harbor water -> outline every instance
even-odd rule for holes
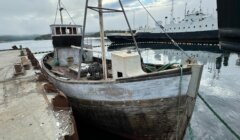
[[[186,54],[194,58],[200,63],[204,65],[204,69],[199,92],[202,96],[226,123],[239,135],[240,133],[240,111],[239,107],[240,99],[240,53],[230,52],[229,51],[219,50],[217,46],[203,45],[198,46],[190,45],[185,46],[186,50],[187,51],[183,52],[173,46],[169,45],[163,49],[161,44],[155,45],[149,45],[147,44],[140,48],[144,63],[168,64],[169,63],[183,63],[187,58]],[[193,139],[210,140],[238,140],[209,109],[199,97],[198,97],[192,118],[191,119],[190,127],[188,128],[185,136],[185,140]],[[13,45],[31,48],[32,53],[37,52],[52,51],[53,49],[51,40],[44,40],[42,41],[22,41],[14,42],[0,43],[0,50],[11,49]],[[80,139],[104,138],[123,139],[113,135],[105,133],[100,130],[85,125],[78,128]],[[94,37],[90,42],[95,46],[99,46],[99,39]],[[44,54],[36,54],[36,58],[40,60]],[[112,46],[111,51],[116,51],[115,46]],[[99,48],[94,46],[94,49],[99,49]],[[126,49],[131,49],[131,46]],[[121,48],[117,48],[118,51]]]

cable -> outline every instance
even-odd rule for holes
[[[58,13],[58,5],[57,3],[56,15],[55,13],[54,25],[56,22],[57,15]]]
[[[71,16],[63,3],[61,1],[61,3],[64,8],[64,10],[65,10],[72,21],[73,23],[73,24],[77,25],[76,24]]]
[[[174,46],[178,47],[189,59],[193,59],[178,45],[178,43],[173,40],[173,38],[168,35],[168,32],[167,34],[163,28],[164,28],[164,27],[156,21],[156,20],[152,15],[146,8],[142,3],[140,0],[137,1],[142,5],[142,6],[145,10],[150,16],[154,21],[161,29],[168,38],[170,39]]]

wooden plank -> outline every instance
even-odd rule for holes
[[[53,72],[55,74],[62,76],[64,76],[64,73],[58,71],[52,70],[50,71]]]

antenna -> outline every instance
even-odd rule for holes
[[[74,24],[76,25],[75,21],[73,19],[64,5],[61,1],[62,0],[58,0],[56,13],[54,21],[54,25],[55,24],[57,19],[58,14],[58,10],[60,14],[60,19],[62,25],[63,23],[63,19],[62,12],[64,9]]]

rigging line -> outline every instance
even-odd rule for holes
[[[163,29],[164,27],[156,21],[156,20],[152,15],[146,8],[142,3],[140,0],[137,0],[142,6],[145,10],[150,16],[154,21],[161,29],[168,38],[170,39],[174,46],[178,47],[188,58],[192,59],[192,57],[191,57],[179,46],[177,42],[174,41],[173,38],[168,35],[168,33],[165,33],[167,32]]]
[[[54,25],[56,22],[58,11],[58,9],[59,7],[57,3],[56,15],[55,13]]]
[[[73,23],[73,24],[77,25],[76,24],[71,16],[63,3],[61,1],[61,3],[64,8],[64,10],[65,10],[72,21]]]
[[[140,51],[136,40],[135,38],[132,30],[129,22],[127,16],[125,12],[125,10],[121,1],[122,0],[119,0],[119,3],[121,7],[123,13],[126,21],[129,29],[134,43],[137,51],[141,59],[142,62],[142,58],[143,59]]]

